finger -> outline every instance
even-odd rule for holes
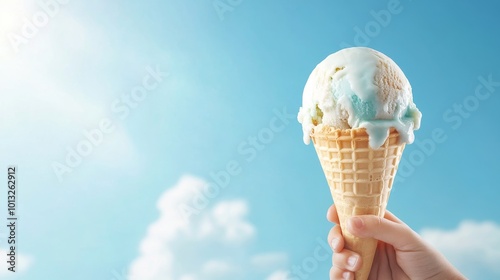
[[[332,262],[333,266],[345,271],[350,271],[354,272],[360,269],[362,260],[358,254],[352,251],[344,249],[339,253],[337,253],[333,254],[332,258]]]
[[[334,266],[330,269],[330,280],[335,280],[339,279],[346,280],[350,280],[354,279],[354,273],[349,271],[342,270]]]
[[[328,208],[327,213],[327,220],[331,222],[333,222],[333,216],[334,206],[333,204]]]
[[[388,219],[389,220],[400,224],[404,224],[404,222],[403,222],[391,212],[388,210],[386,210],[384,218]]]
[[[328,235],[328,241],[333,251],[336,253],[341,252],[344,247],[344,241],[343,237],[341,233],[341,230],[339,225],[335,225],[330,231]]]
[[[417,234],[406,225],[373,215],[366,215],[362,216],[358,216],[350,218],[347,223],[348,229],[353,235],[364,238],[373,238],[392,245],[399,250],[407,250],[409,246],[412,248],[420,244],[420,240]]]
[[[331,222],[338,224],[340,223],[339,220],[337,212],[335,205],[332,204],[329,208],[327,212],[327,219]]]

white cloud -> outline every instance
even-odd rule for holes
[[[232,272],[234,269],[233,265],[225,261],[219,260],[210,260],[204,264],[202,268],[203,274],[205,274],[214,277],[218,277],[226,275]]]
[[[244,221],[242,217],[246,216],[248,211],[246,203],[242,201],[237,201],[233,202],[222,202],[216,205],[213,210],[213,219],[215,223],[223,228],[223,235],[226,240],[233,242],[242,242],[250,238],[254,235],[255,231],[254,227],[250,224]]]
[[[27,270],[29,269],[33,262],[33,257],[22,254],[17,253],[16,260],[16,273],[23,273]],[[2,261],[1,263],[0,261],[0,276],[4,279],[3,277],[13,276],[13,273],[8,270],[9,265],[6,261]],[[3,256],[3,260],[5,257],[8,253],[6,250],[0,249],[0,256]]]
[[[227,201],[212,202],[197,215],[191,216],[189,221],[185,220],[179,209],[180,205],[192,204],[193,200],[208,185],[204,180],[191,176],[183,176],[175,186],[166,190],[159,199],[157,205],[159,212],[159,218],[149,226],[146,235],[142,240],[139,247],[139,256],[130,264],[129,275],[130,280],[184,280],[229,279],[242,279],[250,273],[255,273],[255,266],[266,266],[262,263],[268,260],[273,262],[266,267],[267,273],[286,265],[287,257],[282,253],[259,254],[253,258],[248,258],[248,246],[255,237],[257,229],[246,219],[249,211],[246,201],[240,199]]]
[[[268,271],[276,268],[277,267],[281,267],[285,266],[288,262],[288,255],[284,253],[280,252],[268,252],[270,253],[266,253],[253,256],[251,259],[252,266],[256,269],[263,271]]]
[[[289,273],[287,271],[279,270],[278,270],[266,278],[266,280],[288,280]]]
[[[422,237],[433,246],[443,253],[458,269],[471,278],[481,277],[487,273],[500,277],[500,225],[493,222],[462,221],[456,229],[449,230],[435,229],[423,229],[421,232]]]

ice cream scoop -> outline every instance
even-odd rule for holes
[[[401,69],[392,59],[380,52],[366,47],[353,47],[340,50],[319,63],[310,75],[303,92],[303,103],[298,114],[298,121],[303,125],[304,142],[309,145],[311,133],[314,127],[320,124],[338,129],[365,128],[369,136],[369,146],[374,149],[378,148],[386,141],[391,127],[396,129],[399,134],[399,141],[411,144],[414,140],[414,130],[418,129],[420,125],[421,113],[413,102],[411,85]]]

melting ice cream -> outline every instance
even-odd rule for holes
[[[364,47],[354,47],[341,50],[329,56],[315,67],[306,84],[303,93],[303,103],[298,115],[298,121],[303,125],[304,143],[309,144],[312,131],[314,127],[321,124],[333,127],[338,129],[365,128],[369,136],[370,147],[376,149],[384,143],[389,134],[389,128],[394,127],[399,133],[401,142],[411,143],[415,140],[413,131],[418,129],[420,125],[421,113],[413,102],[411,85],[399,66],[389,57],[375,50]]]

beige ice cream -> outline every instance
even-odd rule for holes
[[[303,91],[303,104],[299,111],[298,120],[303,125],[304,141],[307,145],[310,140],[310,135],[314,126],[321,124],[340,129],[359,128],[366,128],[370,138],[370,147],[375,148],[380,147],[388,136],[389,128],[393,127],[399,132],[401,141],[405,143],[412,143],[414,138],[413,131],[419,128],[420,124],[421,114],[413,102],[410,83],[402,71],[394,61],[385,55],[373,49],[362,47],[354,47],[341,50],[329,56],[315,67],[309,78]]]

